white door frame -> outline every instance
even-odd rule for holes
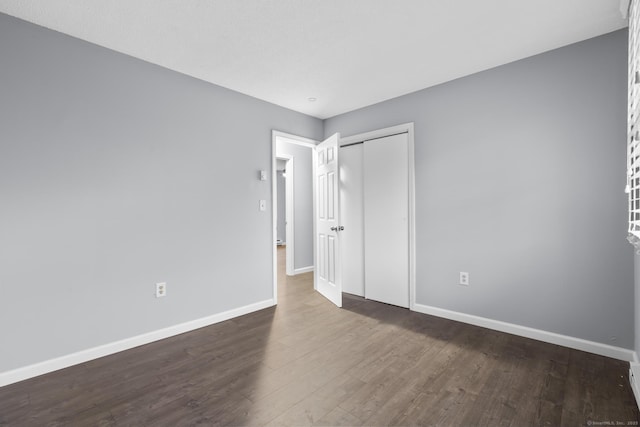
[[[409,163],[408,167],[409,177],[409,271],[409,309],[415,311],[416,268],[415,245],[415,161],[414,138],[414,124],[412,122],[399,125],[341,138],[339,146],[342,146],[374,139],[381,138],[401,133],[408,133],[408,159]]]
[[[318,141],[303,137],[274,130],[272,130],[272,203],[272,251],[273,273],[273,295],[274,303],[277,304],[277,196],[277,158],[291,158],[287,161],[293,164],[294,157],[281,155],[277,156],[277,147],[276,142],[279,140],[289,143],[306,147],[312,149],[317,145]],[[287,257],[287,274],[294,274],[295,270],[294,263],[294,239],[295,215],[291,215],[292,218],[287,218],[287,241],[286,245]],[[291,208],[291,212],[294,212],[293,208],[294,192],[288,190],[294,186],[289,187],[289,182],[293,183],[295,179],[287,177],[287,212]],[[313,226],[313,258],[315,263],[315,220]],[[315,162],[313,166],[314,180],[315,178]],[[312,208],[315,213],[315,199]],[[292,230],[291,235],[288,230]],[[291,205],[288,204],[291,199]],[[313,184],[315,189],[315,181]]]

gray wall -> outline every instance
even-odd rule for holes
[[[344,136],[415,121],[417,280],[417,303],[452,310],[631,349],[634,345],[634,322],[633,252],[626,238],[625,159],[627,32],[622,30],[325,120],[325,136],[339,131]],[[457,286],[459,271],[470,272],[470,287]]]
[[[0,14],[0,300],[1,372],[271,298],[271,208],[260,214],[256,201],[270,198],[271,184],[257,180],[257,170],[270,168],[271,129],[322,140],[323,122]],[[348,135],[411,121],[416,123],[417,269],[417,302],[629,348],[634,346],[633,252],[625,239],[625,209],[626,31],[620,31],[326,120],[324,135],[337,131]],[[154,283],[168,281],[168,297],[154,298]],[[457,287],[457,272],[471,272],[471,287]],[[308,245],[308,260],[301,253],[298,268],[312,264],[312,244]]]
[[[0,14],[0,302],[1,372],[272,298],[272,209],[259,213],[258,199],[271,200],[271,183],[258,181],[258,171],[271,169],[271,129],[321,139],[323,122]],[[164,300],[154,298],[154,283],[166,280],[169,294]]]
[[[294,268],[298,269],[310,267],[314,265],[313,254],[313,184],[312,161],[312,148],[281,141],[277,141],[276,153],[281,155],[284,154],[292,156],[294,160],[294,237]]]

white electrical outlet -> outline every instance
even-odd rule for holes
[[[156,297],[158,298],[165,297],[167,292],[167,284],[164,282],[160,283],[156,283]]]
[[[460,285],[469,286],[469,273],[467,272],[460,272],[459,275],[459,283]]]

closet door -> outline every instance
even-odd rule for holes
[[[364,272],[363,203],[363,143],[354,145],[340,148],[340,208],[341,222],[345,227],[345,231],[341,235],[341,247],[343,256],[342,271],[342,292],[365,297],[364,287]]]
[[[365,298],[404,307],[409,307],[409,251],[408,218],[408,143],[407,134],[401,134],[367,141],[363,145],[364,195],[364,232]]]

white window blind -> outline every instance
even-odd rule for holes
[[[627,185],[626,190],[628,194],[629,230],[629,240],[636,248],[640,250],[640,122],[639,118],[640,112],[640,64],[639,15],[638,0],[631,0],[629,7],[629,46],[628,105],[627,160]]]

